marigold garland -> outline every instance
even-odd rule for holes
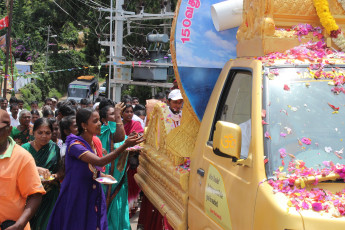
[[[328,0],[313,0],[314,6],[316,9],[318,17],[319,16],[321,24],[325,28],[327,33],[330,34],[331,34],[332,31],[337,31],[339,28],[330,12],[329,7]]]
[[[330,12],[329,7],[328,0],[313,0],[314,6],[316,9],[318,17],[319,15],[320,22],[332,39],[333,42],[343,51],[345,51],[345,38],[343,33],[337,24],[334,18]],[[342,6],[344,7],[343,5],[344,1],[343,0],[339,0],[337,1],[341,1]]]

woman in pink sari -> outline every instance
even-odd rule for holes
[[[137,133],[143,133],[144,131],[144,129],[142,127],[140,122],[132,120],[134,114],[132,105],[126,105],[124,110],[122,114],[123,121],[124,125],[125,132],[127,136],[131,133],[135,131]]]
[[[137,167],[139,163],[138,158],[138,153],[136,152],[131,152],[133,153],[129,155],[128,164],[127,176],[128,180],[128,200],[130,216],[134,215],[137,209],[136,203],[140,192],[140,188],[137,184],[134,179],[134,175],[137,171]],[[127,136],[133,132],[139,133],[143,134],[144,130],[142,127],[140,122],[132,120],[133,116],[133,109],[132,105],[126,105],[125,109],[123,111],[122,115],[124,126],[125,132]]]

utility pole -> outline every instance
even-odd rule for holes
[[[50,30],[50,24],[48,27],[48,34],[47,41],[46,56],[45,69],[47,69],[48,56],[49,48],[49,44]]]
[[[109,55],[110,55],[109,59],[110,61],[109,68],[108,79],[106,91],[107,93],[107,97],[110,98],[111,98],[110,87],[111,78],[112,74],[112,64],[111,64],[113,61],[112,57],[113,55],[113,45],[112,41],[113,41],[112,37],[113,33],[113,28],[112,24],[113,20],[113,0],[111,0],[110,18],[110,34],[109,38],[110,44]]]
[[[123,17],[123,12],[122,5],[124,4],[124,0],[116,0],[116,6],[115,35],[115,52],[114,54],[115,56],[113,60],[118,63],[120,61],[122,61],[123,35],[123,24],[125,19]],[[121,101],[121,84],[116,83],[114,87],[113,88],[113,97],[114,101],[118,102]],[[119,76],[122,76],[122,67],[119,67],[115,66],[114,70],[114,74],[113,76],[115,81],[116,76],[117,78],[116,73],[119,73],[118,77]],[[121,80],[123,78],[122,77],[119,79]]]
[[[8,71],[9,61],[11,42],[10,36],[11,36],[12,15],[13,9],[13,0],[9,0],[9,7],[8,16],[9,22],[7,30],[6,39],[6,51],[5,70],[5,77],[4,82],[3,97],[6,98],[7,90],[7,85]],[[14,84],[14,83],[12,79],[12,84]],[[11,86],[14,88],[14,85]],[[13,76],[12,77],[13,79]]]
[[[110,17],[106,18],[110,20],[110,37],[109,41],[100,41],[99,43],[104,46],[109,46],[110,48],[109,60],[108,63],[102,63],[102,65],[109,65],[109,81],[107,85],[108,92],[107,97],[117,102],[121,101],[121,88],[122,84],[132,84],[135,82],[129,81],[125,81],[122,77],[122,73],[123,69],[122,65],[118,65],[119,61],[122,61],[124,57],[122,52],[123,46],[123,27],[124,21],[127,21],[127,30],[130,35],[130,25],[131,21],[152,20],[160,20],[171,19],[175,16],[173,12],[167,12],[164,10],[159,14],[152,14],[144,12],[144,7],[143,5],[140,12],[137,16],[134,12],[130,12],[123,10],[122,5],[124,4],[124,0],[116,0],[116,7],[114,11],[113,6],[113,0],[109,0],[111,1],[111,8],[99,8],[100,11],[110,12]],[[115,22],[115,44],[113,44],[113,36],[112,23],[113,19]],[[126,66],[131,66],[139,63],[129,62],[124,62]],[[163,64],[161,63],[150,63],[150,66],[153,66],[157,64]],[[143,66],[146,64],[144,63],[138,64]],[[164,65],[173,66],[168,63]],[[154,85],[156,84],[152,83],[147,86]],[[115,17],[113,17],[113,12],[115,12]],[[115,61],[118,64],[114,64]],[[111,65],[113,67],[113,73]],[[166,87],[171,87],[170,85]]]

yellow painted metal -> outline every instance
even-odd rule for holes
[[[220,75],[207,107],[199,132],[205,134],[198,136],[194,151],[191,157],[191,169],[189,187],[188,222],[190,229],[222,229],[212,217],[207,216],[204,209],[205,191],[207,184],[207,178],[203,177],[196,173],[198,169],[203,169],[207,176],[210,165],[216,167],[222,177],[226,193],[232,227],[232,229],[252,229],[255,203],[256,199],[256,193],[259,182],[265,179],[264,161],[261,117],[262,99],[262,80],[261,76],[262,70],[262,66],[260,61],[249,59],[242,58],[227,62]],[[213,148],[207,144],[218,101],[231,67],[236,67],[245,68],[253,72],[252,93],[252,109],[251,113],[252,123],[252,134],[251,143],[249,149],[249,158],[251,167],[234,164],[231,159],[218,156],[213,152]]]
[[[259,56],[272,52],[281,52],[315,38],[310,34],[299,40],[294,32],[280,32],[280,28],[287,28],[300,23],[309,23],[316,27],[320,24],[311,0],[244,0],[243,23],[240,27],[237,36],[238,41],[237,53],[240,58],[227,62],[222,71],[211,96],[201,124],[198,120],[190,105],[189,100],[183,90],[177,69],[175,49],[174,45],[176,18],[172,27],[171,48],[175,75],[185,100],[181,126],[168,132],[164,122],[166,118],[161,107],[157,106],[152,113],[149,125],[145,132],[146,139],[143,152],[140,157],[140,165],[135,178],[147,197],[162,214],[166,216],[174,229],[237,229],[241,230],[252,229],[341,229],[345,226],[344,218],[333,218],[311,211],[298,211],[287,206],[288,200],[283,194],[275,193],[266,180],[264,161],[263,133],[261,113],[262,105],[262,65],[260,61],[244,57],[253,56]],[[252,136],[249,148],[248,158],[235,163],[229,158],[222,157],[215,154],[212,145],[208,145],[211,127],[219,98],[231,67],[245,68],[252,71],[253,75],[252,89],[251,132]],[[344,29],[345,21],[344,11],[336,0],[329,0],[330,9],[339,26]],[[184,157],[191,157],[191,171],[183,170],[176,170],[176,166],[184,161]],[[327,189],[338,191],[342,189],[339,184],[326,184]],[[219,204],[219,199],[225,200],[226,204],[214,209],[210,204]],[[216,136],[215,144],[219,146],[220,141]],[[218,212],[227,207],[228,211]],[[182,0],[178,0],[179,7]],[[217,196],[206,196],[212,194]]]
[[[218,121],[216,124],[216,129],[214,133],[213,144],[213,151],[217,151],[221,154],[228,154],[226,155],[236,158],[234,159],[238,159],[240,158],[241,148],[241,129],[238,125],[231,123],[222,121]]]
[[[344,218],[336,218],[311,211],[298,211],[294,208],[288,207],[288,198],[280,193],[274,193],[272,187],[267,183],[265,174],[262,119],[261,115],[262,101],[262,65],[260,61],[247,58],[238,58],[227,63],[223,69],[213,92],[198,133],[191,157],[191,164],[190,173],[186,170],[175,170],[181,156],[167,149],[169,137],[176,129],[167,134],[164,114],[160,106],[156,106],[145,134],[147,138],[143,152],[140,157],[140,164],[135,179],[146,195],[159,211],[168,218],[169,223],[176,229],[259,229],[324,229],[328,226],[332,226],[332,229],[342,229],[345,224]],[[252,89],[252,107],[251,111],[252,127],[252,136],[247,159],[234,163],[232,159],[219,156],[215,154],[212,145],[207,144],[218,101],[229,72],[231,68],[238,68],[250,70],[253,74]],[[336,192],[343,190],[344,184],[320,184],[320,186]],[[220,143],[216,136],[214,142]],[[215,208],[210,204],[219,204]],[[214,194],[213,198],[208,194]],[[222,211],[225,207],[228,211]],[[185,143],[183,139],[179,141]]]
[[[310,33],[309,35],[298,38],[295,31],[282,31],[279,29],[286,29],[296,25],[308,23],[314,26],[321,26],[320,21],[313,4],[313,0],[244,0],[243,5],[244,9],[243,14],[243,22],[237,33],[237,38],[238,42],[237,47],[237,57],[256,56],[261,56],[273,52],[283,52],[289,49],[311,40],[318,41],[318,39]],[[330,10],[337,23],[343,31],[345,28],[345,12],[337,0],[328,0],[329,4]],[[329,43],[332,47],[337,48],[335,44]],[[330,35],[324,34],[326,38]]]
[[[138,168],[138,172],[135,176],[136,181],[152,204],[156,207],[161,214],[166,217],[174,229],[184,229],[187,225],[188,184],[189,178],[189,171],[181,168],[179,169],[176,167],[185,159],[173,150],[168,148],[168,142],[171,135],[183,135],[184,124],[189,121],[188,116],[182,117],[181,126],[170,131],[171,130],[166,121],[167,117],[167,113],[165,113],[166,105],[161,104],[157,104],[152,112],[148,126],[145,132],[146,140],[144,144],[144,148],[140,157],[140,164]],[[185,152],[194,147],[183,143],[192,137],[185,136],[182,142],[180,151]],[[176,130],[182,132],[177,134],[175,132]],[[193,140],[191,140],[193,145]]]
[[[287,229],[300,230],[304,229],[303,222],[300,214],[293,208],[289,208],[287,204],[288,200],[286,196],[281,193],[274,194],[270,185],[266,181],[265,183],[260,184],[256,198],[253,228],[251,228],[256,230],[269,229]]]

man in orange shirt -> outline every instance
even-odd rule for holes
[[[14,142],[10,135],[12,128],[9,114],[5,110],[0,110],[0,221],[1,229],[7,228],[6,230],[22,229],[29,230],[30,226],[28,222],[34,214],[39,206],[42,196],[45,192],[38,174],[35,162],[30,153]]]

